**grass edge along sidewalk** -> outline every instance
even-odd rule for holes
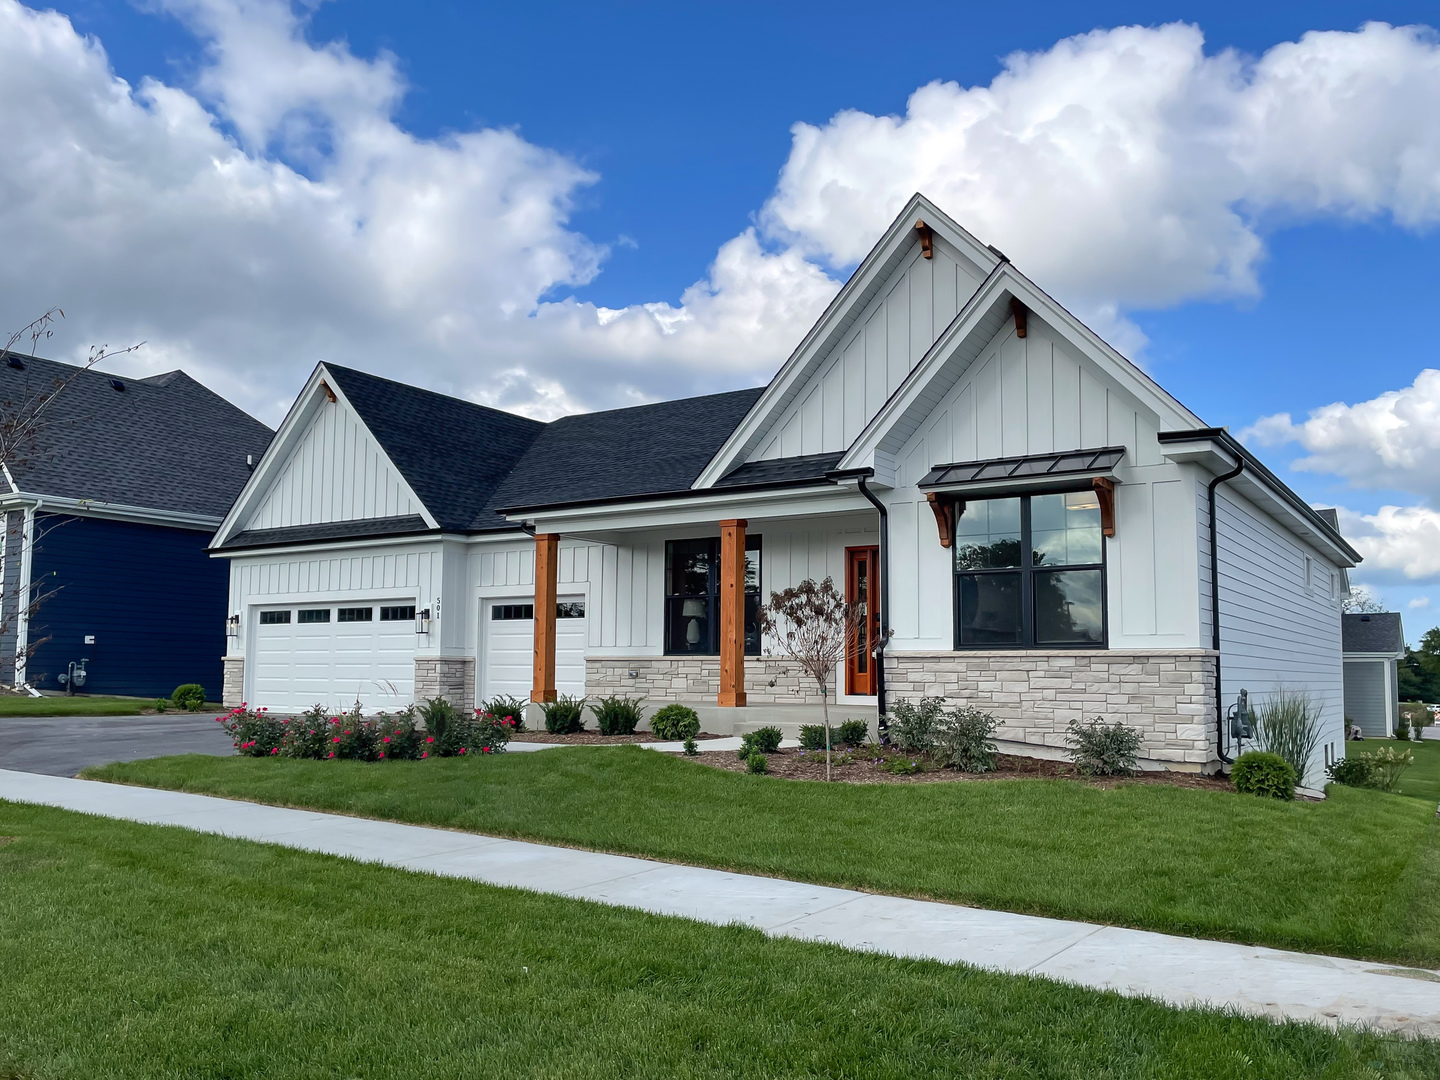
[[[928,961],[899,960],[571,900],[412,873],[247,842],[0,801],[0,916],[11,933],[6,955],[6,993],[0,996],[0,1075],[143,1077],[473,1076],[696,1077],[795,1075],[1025,1077],[1368,1077],[1421,1078],[1440,1073],[1440,1043],[1191,1009]]]
[[[1429,967],[1440,966],[1440,911],[1425,899],[1440,894],[1440,826],[1429,803],[1378,792],[1336,788],[1324,803],[1284,803],[1247,796],[1132,783],[1105,788],[1064,780],[983,781],[909,786],[800,783],[727,772],[641,749],[626,747],[383,764],[189,756],[125,763],[84,771],[86,777],[448,828],[981,907]]]

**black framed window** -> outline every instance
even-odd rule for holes
[[[364,622],[373,621],[373,607],[355,607],[353,608],[338,608],[338,622]]]
[[[719,655],[720,540],[716,538],[667,541],[665,572],[665,653],[670,654]],[[745,569],[745,652],[754,656],[760,653],[760,637],[757,618],[760,601],[761,538],[757,535],[746,537]]]
[[[303,624],[308,623],[329,623],[331,619],[331,612],[329,608],[323,609],[300,609],[298,613],[298,622]]]
[[[534,618],[534,607],[532,602],[525,604],[496,604],[491,607],[491,621],[530,620]]]
[[[557,619],[585,618],[585,601],[561,601],[556,604]]]
[[[954,538],[956,649],[1011,648],[1105,648],[1107,637],[1105,606],[1105,547],[1098,498],[1092,490],[969,501],[958,514]]]
[[[259,620],[262,625],[287,624],[291,623],[291,612],[288,610],[270,610],[261,612]]]
[[[414,605],[398,605],[396,606],[381,606],[380,611],[380,621],[414,621],[416,610]]]

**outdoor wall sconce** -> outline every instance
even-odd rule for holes
[[[231,614],[226,621],[226,634],[227,638],[235,638],[239,637],[240,621],[241,618],[239,614]]]
[[[416,633],[429,635],[431,622],[431,613],[429,608],[424,609],[418,609],[416,613]]]

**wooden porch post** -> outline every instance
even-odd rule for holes
[[[557,699],[556,680],[556,639],[558,534],[536,534],[534,607],[533,680],[531,702],[552,702]]]
[[[746,705],[744,676],[745,638],[745,555],[747,522],[742,519],[720,521],[721,532],[719,613],[720,621],[720,679],[717,705],[734,707]]]

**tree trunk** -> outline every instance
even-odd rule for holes
[[[820,682],[819,686],[822,698],[822,713],[825,735],[826,763],[826,775],[827,783],[832,780],[831,763],[832,742],[831,729],[828,714],[828,697],[827,688],[825,682]]]

